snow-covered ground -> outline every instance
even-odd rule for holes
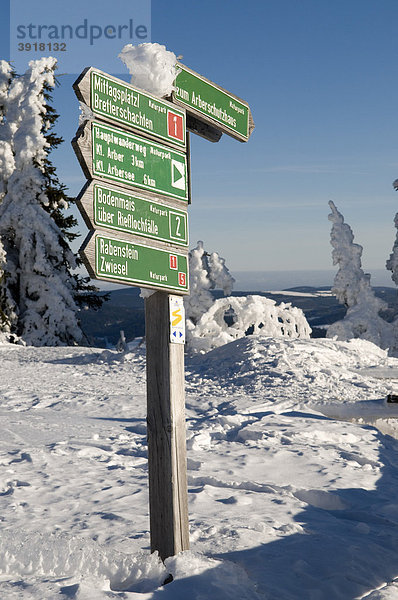
[[[53,599],[99,600],[108,598],[194,600],[258,599],[277,600],[397,600],[398,594],[398,504],[398,405],[384,403],[387,392],[398,392],[398,359],[388,358],[385,352],[366,341],[294,340],[248,337],[187,360],[187,435],[191,550],[162,564],[149,551],[146,444],[145,355],[141,346],[126,354],[83,348],[30,348],[0,345],[1,370],[0,393],[0,600],[40,600]],[[175,579],[170,585],[161,586],[169,572]]]

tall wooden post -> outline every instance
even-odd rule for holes
[[[162,560],[189,548],[188,505],[187,494],[186,452],[185,398],[184,383],[184,345],[170,342],[170,324],[169,295],[164,292],[157,292],[145,300],[147,375],[147,398],[149,493],[151,543],[151,552],[158,551]]]
[[[85,69],[74,84],[76,95],[93,111],[95,120],[86,122],[80,127],[72,143],[84,172],[89,180],[79,195],[77,202],[90,231],[80,251],[91,278],[155,289],[161,289],[145,300],[147,361],[147,407],[151,550],[158,551],[163,560],[189,548],[186,453],[184,373],[184,335],[181,296],[188,293],[188,224],[186,208],[191,199],[189,137],[186,128],[216,143],[224,132],[243,142],[248,140],[254,127],[249,104],[186,67],[180,64],[176,87],[169,101],[154,96],[92,67]],[[131,109],[137,118],[134,123],[121,114],[127,95],[135,100]],[[200,93],[204,106],[219,107],[220,116],[205,113],[192,99]],[[113,201],[108,204],[102,199],[109,196],[122,202],[115,213]],[[143,231],[139,225],[143,220],[152,226]],[[95,90],[100,102],[92,102]],[[121,156],[126,169],[119,169]],[[174,315],[170,330],[170,311]]]

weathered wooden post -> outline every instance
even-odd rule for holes
[[[145,299],[147,370],[147,414],[150,520],[151,550],[158,550],[162,560],[189,548],[188,507],[186,461],[185,389],[184,382],[184,344],[171,340],[170,331],[171,312],[170,307],[170,296],[163,292],[158,292]]]
[[[189,143],[187,129],[215,143],[225,133],[241,141],[247,141],[254,127],[249,105],[183,65],[179,65],[180,69],[170,101],[159,98],[92,67],[85,69],[73,86],[78,98],[91,109],[91,118],[83,123],[72,142],[75,151],[88,181],[77,198],[77,204],[90,231],[80,251],[91,278],[112,282],[149,288],[156,291],[145,300],[146,343],[147,349],[147,405],[151,551],[158,551],[163,560],[189,547],[184,376],[185,319],[182,296],[189,293],[188,276],[188,229],[187,206],[190,202]]]
[[[163,560],[189,547],[184,378],[184,345],[185,337],[182,295],[188,293],[188,229],[187,206],[189,199],[189,151],[187,139],[185,110],[123,82],[94,68],[86,68],[73,86],[78,98],[89,106],[93,117],[82,125],[72,143],[84,172],[89,180],[78,197],[77,203],[91,231],[80,252],[92,278],[151,288],[157,291],[145,301],[146,325],[147,369],[148,453],[151,551],[158,551]]]

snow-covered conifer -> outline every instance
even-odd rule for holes
[[[234,280],[225,264],[225,259],[221,258],[217,252],[210,254],[206,252],[202,241],[198,241],[197,247],[189,252],[189,271],[190,295],[184,297],[184,302],[186,318],[194,324],[198,321],[202,314],[206,312],[214,302],[210,289],[220,288],[224,291],[224,295],[230,295],[232,291]]]
[[[14,160],[9,140],[8,128],[5,119],[6,101],[8,94],[9,88],[13,75],[12,69],[10,64],[4,60],[0,60],[0,204],[4,196],[5,190],[5,185],[14,168]],[[0,297],[0,330],[9,333],[10,325],[10,317],[14,318],[12,309],[8,304],[5,291],[1,291],[4,297]],[[6,255],[0,238],[0,287],[3,280],[4,282],[4,268],[6,260]],[[7,310],[1,309],[7,306]]]
[[[327,218],[333,223],[331,233],[331,238],[333,265],[338,265],[339,269],[335,277],[334,284],[332,291],[340,302],[348,308],[356,304],[358,295],[360,290],[360,282],[364,279],[365,275],[361,267],[362,246],[353,242],[354,236],[350,226],[344,222],[344,217],[337,209],[333,202],[329,200],[329,205],[332,211]]]
[[[10,127],[5,118],[6,106],[10,85],[14,75],[11,67],[9,63],[3,60],[0,60],[0,204],[4,196],[6,188],[6,182],[13,171],[15,167],[13,155],[10,142],[11,134]]]
[[[8,144],[13,162],[11,173],[3,180],[5,192],[0,208],[0,231],[2,270],[0,274],[0,305],[1,311],[0,330],[7,332],[10,338],[17,336],[29,345],[61,345],[75,343],[81,340],[82,334],[77,317],[78,307],[76,302],[79,286],[78,278],[69,272],[76,266],[75,258],[66,241],[74,236],[66,231],[74,223],[60,212],[68,205],[63,187],[59,184],[48,156],[50,149],[61,141],[50,130],[57,116],[48,104],[48,91],[54,87],[55,58],[44,58],[30,62],[24,75],[12,79],[4,95],[3,119],[0,123],[0,139]],[[3,75],[11,76],[11,72],[3,62],[1,66]]]
[[[186,319],[186,331],[188,347],[194,329],[199,320],[210,308],[213,304],[214,300],[210,290],[217,288],[221,288],[226,296],[230,295],[232,291],[234,280],[225,264],[225,259],[221,258],[218,253],[214,252],[210,254],[206,252],[202,241],[198,241],[197,247],[189,252],[189,271],[190,295],[184,297],[184,303]]]
[[[353,242],[354,236],[351,227],[344,222],[344,217],[337,209],[334,203],[330,200],[329,205],[332,211],[328,218],[332,222],[331,239],[333,264],[339,266],[332,291],[340,302],[348,308],[345,318],[329,326],[326,336],[330,338],[336,337],[340,340],[347,340],[353,338],[359,338],[368,340],[383,348],[389,347],[392,343],[392,328],[386,321],[379,316],[379,312],[388,308],[387,304],[381,299],[375,296],[370,284],[370,274],[365,274],[361,266],[362,246]]]
[[[395,240],[392,251],[389,258],[386,263],[386,268],[392,272],[391,278],[397,286],[398,284],[398,231]],[[398,213],[396,213],[394,221],[395,227],[398,229]]]
[[[397,230],[396,238],[393,245],[392,252],[386,262],[386,268],[392,272],[391,277],[395,284],[398,285],[398,232]],[[397,356],[398,352],[398,317],[396,317],[391,326],[393,330],[394,340],[392,347],[392,354]],[[396,213],[394,220],[395,227],[398,231],[398,213]],[[393,185],[394,189],[398,191],[398,180],[394,180]]]

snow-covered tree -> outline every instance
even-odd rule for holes
[[[196,248],[189,252],[189,279],[190,295],[184,297],[184,304],[186,320],[186,333],[188,346],[196,325],[203,314],[207,312],[214,303],[214,299],[210,290],[217,288],[221,288],[226,296],[230,296],[235,281],[225,264],[225,259],[221,258],[217,252],[210,253],[206,252],[202,241],[198,241]]]
[[[329,205],[332,211],[328,218],[332,222],[331,239],[333,264],[339,266],[332,291],[336,296],[340,303],[344,304],[348,309],[344,319],[329,326],[326,336],[330,338],[336,337],[341,340],[347,340],[353,338],[359,338],[368,340],[383,348],[390,347],[393,341],[391,325],[379,316],[380,310],[385,310],[389,307],[383,300],[375,296],[370,284],[370,274],[365,274],[360,263],[363,249],[359,244],[354,243],[354,237],[351,227],[344,222],[344,217],[337,209],[334,203],[330,200]]]
[[[0,204],[5,194],[5,184],[13,170],[14,166],[14,161],[9,142],[9,136],[7,124],[5,118],[6,102],[10,85],[13,75],[11,65],[5,61],[0,60]],[[6,310],[7,298],[4,290],[2,290],[1,285],[4,280],[4,269],[6,261],[6,255],[0,238],[0,332],[3,331],[9,335],[9,324],[10,318],[7,316],[12,310],[10,306]],[[12,314],[12,319],[16,316]]]
[[[11,133],[9,124],[5,119],[6,104],[10,85],[14,75],[12,68],[9,63],[3,60],[0,60],[0,203],[2,200],[6,190],[5,185],[15,166],[14,159],[10,143]]]
[[[397,232],[396,238],[395,240],[392,251],[389,258],[386,263],[386,268],[392,272],[391,278],[397,286],[398,284],[398,231]],[[398,230],[398,217],[398,213],[396,213],[394,221],[395,226],[397,230]],[[398,190],[398,179],[393,182],[393,186],[395,190]]]
[[[398,232],[397,230],[396,238],[393,245],[392,252],[386,262],[386,268],[392,272],[391,277],[395,284],[398,285]],[[396,317],[391,325],[393,331],[393,335],[394,339],[392,345],[390,354],[394,355],[398,355],[398,317]],[[395,227],[398,231],[398,213],[396,213],[394,220]],[[393,186],[395,190],[398,190],[398,179],[393,182]]]
[[[48,104],[49,94],[55,83],[54,74],[56,58],[43,58],[30,62],[25,74],[17,78],[3,60],[0,64],[0,91],[2,111],[0,125],[0,159],[6,167],[2,172],[3,197],[0,206],[0,330],[6,333],[12,342],[17,338],[30,345],[65,345],[79,342],[83,336],[77,318],[79,289],[85,286],[70,271],[76,267],[76,259],[67,242],[75,235],[67,230],[74,225],[73,218],[65,217],[62,212],[68,205],[64,187],[58,180],[48,156],[50,150],[63,140],[52,133],[51,128],[57,116]]]
[[[332,211],[327,217],[332,223],[331,238],[333,265],[338,265],[339,269],[335,277],[334,284],[332,291],[340,302],[348,308],[357,304],[357,299],[360,292],[360,282],[365,279],[370,279],[370,275],[364,273],[361,267],[361,259],[363,248],[358,244],[354,243],[354,235],[350,226],[344,222],[344,217],[337,209],[333,202],[329,200],[329,205]]]
[[[283,303],[279,306],[272,300],[258,296],[231,297],[234,280],[225,264],[225,260],[215,252],[210,254],[205,251],[203,242],[199,241],[196,248],[189,252],[190,295],[184,297],[184,302],[186,317],[186,335],[187,349],[189,353],[203,353],[249,334],[293,338],[309,338],[311,331],[302,310]],[[222,289],[226,297],[215,300],[210,291],[217,288]]]
[[[302,310],[287,303],[276,304],[274,300],[257,295],[239,296],[232,296],[215,300],[208,310],[203,314],[193,328],[187,330],[187,349],[190,354],[205,353],[213,349],[249,335],[258,335],[272,337],[284,337],[290,339],[300,338],[305,340],[310,337],[311,329]]]
[[[225,296],[230,295],[233,288],[234,280],[225,264],[225,259],[221,258],[218,253],[214,252],[210,254],[206,252],[202,241],[198,241],[197,247],[189,252],[189,279],[190,295],[184,297],[184,303],[186,318],[194,326],[202,315],[210,308],[214,301],[213,297],[210,290],[217,288],[222,289]]]

